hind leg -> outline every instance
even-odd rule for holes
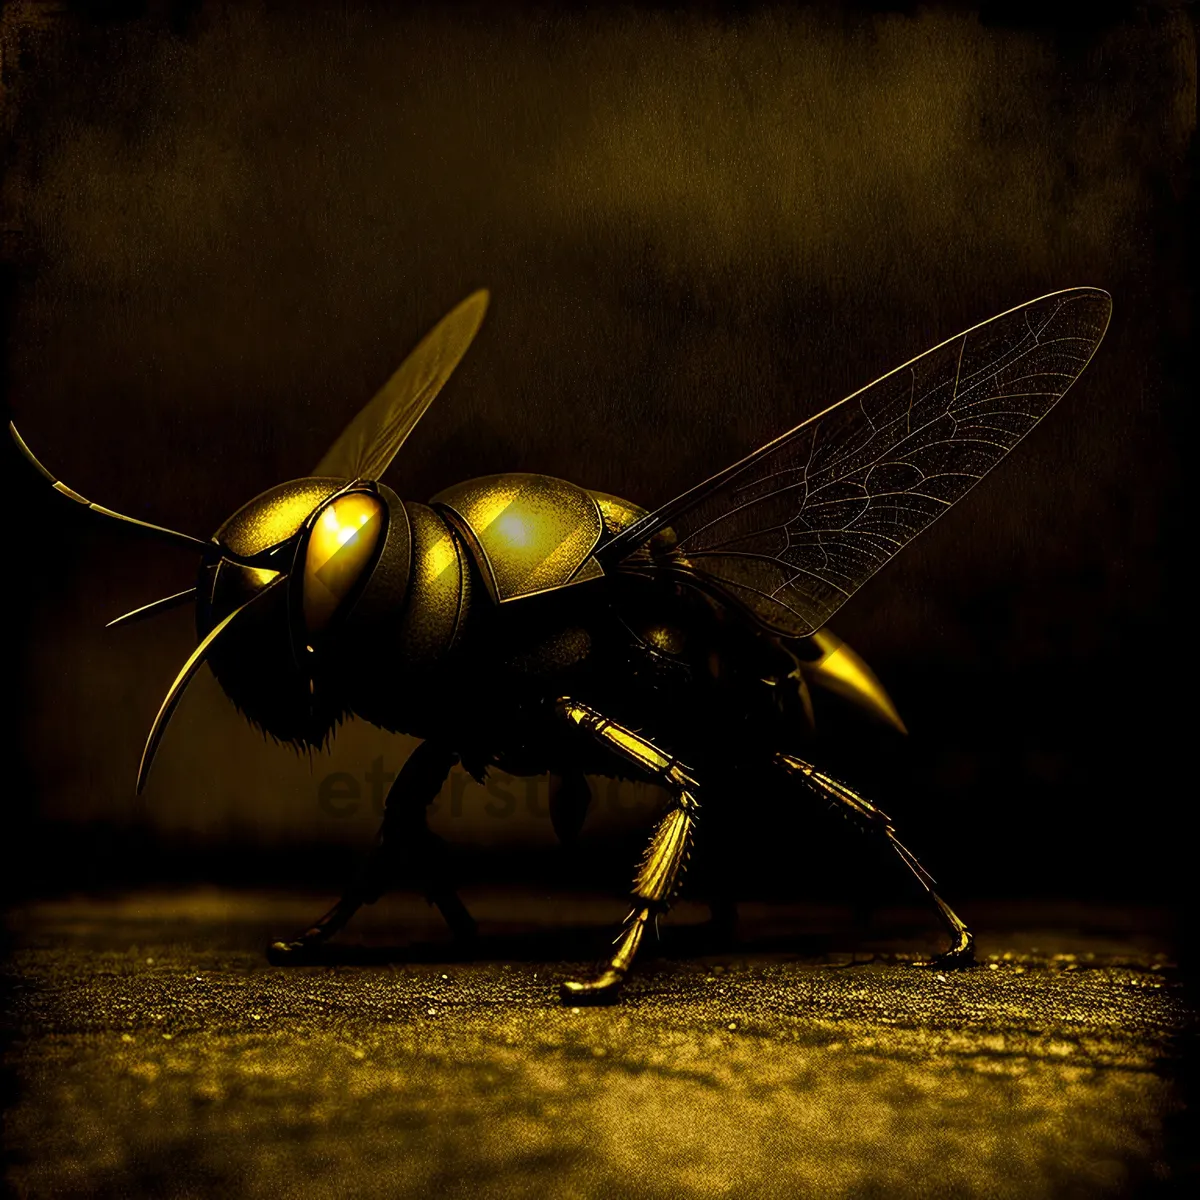
[[[430,902],[438,906],[455,936],[469,940],[476,932],[475,923],[452,886],[445,844],[427,826],[427,811],[459,757],[453,751],[434,742],[422,742],[409,756],[389,791],[379,838],[360,876],[333,907],[297,937],[272,943],[266,954],[276,964],[295,964],[311,960],[318,948],[343,929],[363,904],[372,903],[388,890],[397,875],[413,880]]]
[[[968,966],[974,963],[974,939],[966,925],[934,889],[934,880],[896,836],[891,820],[886,814],[841,782],[819,771],[809,763],[792,755],[777,752],[773,761],[791,778],[803,784],[807,790],[828,801],[844,816],[869,835],[883,839],[926,892],[951,940],[949,949],[923,965],[947,968]]]

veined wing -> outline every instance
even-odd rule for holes
[[[312,476],[379,480],[404,441],[440,391],[467,350],[481,324],[489,298],[487,290],[478,290],[457,306],[428,333],[379,392],[353,420],[313,470]]]
[[[991,470],[1053,406],[1087,365],[1108,327],[1112,298],[1099,289],[1077,288],[1041,297],[967,330],[892,371],[637,522],[600,550],[601,559],[612,570],[663,527],[676,533],[678,556],[667,564],[728,595],[774,632],[797,637],[812,633],[873,574]],[[641,569],[642,557],[624,563],[626,569]]]

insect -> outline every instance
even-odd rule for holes
[[[194,602],[199,642],[167,692],[148,736],[136,779],[140,793],[169,718],[202,662],[249,720],[282,741],[315,748],[349,715],[421,739],[388,793],[380,838],[359,880],[309,929],[268,949],[274,962],[307,962],[358,910],[403,876],[440,908],[455,934],[469,939],[476,927],[453,887],[444,848],[426,824],[426,809],[458,762],[479,779],[492,766],[516,775],[550,774],[554,825],[567,838],[579,831],[588,803],[587,775],[623,776],[661,784],[671,799],[634,874],[630,911],[609,958],[592,976],[562,983],[562,999],[573,1004],[615,1001],[647,929],[675,898],[708,803],[748,804],[765,790],[832,807],[891,849],[924,890],[951,939],[937,965],[969,965],[974,941],[881,809],[813,762],[810,683],[835,688],[894,725],[900,717],[868,667],[824,626],[841,604],[907,543],[968,491],[1050,410],[1088,363],[1109,324],[1111,298],[1100,289],[1076,288],[1040,297],[944,341],[655,510],[536,473],[502,474],[455,484],[423,504],[404,500],[382,481],[392,460],[473,341],[488,305],[486,291],[469,296],[434,328],[308,475],[271,488],[236,511],[208,541],[145,523],[91,503],[44,470],[11,425],[16,444],[59,493],[92,510],[193,547],[201,559],[196,585],[117,618],[113,626]]]

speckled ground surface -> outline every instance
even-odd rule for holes
[[[1164,1147],[1164,1129],[1182,1104],[1174,1069],[1188,1015],[1171,965],[1170,935],[1152,914],[977,910],[983,966],[947,976],[906,966],[904,929],[876,925],[875,944],[896,953],[873,958],[837,914],[747,911],[738,942],[720,949],[701,931],[676,926],[617,1009],[569,1010],[555,1000],[564,952],[581,958],[603,943],[596,929],[622,913],[614,902],[498,894],[475,898],[487,934],[475,961],[455,963],[425,907],[400,900],[376,907],[354,935],[365,948],[331,965],[286,970],[267,966],[260,945],[312,917],[321,899],[203,891],[43,903],[11,914],[9,1074],[18,1091],[6,1122],[10,1187],[24,1196],[796,1196],[1120,1196],[1180,1181]],[[398,927],[415,943],[392,952]]]

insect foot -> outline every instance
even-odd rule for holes
[[[964,928],[950,949],[927,960],[913,962],[913,966],[945,970],[954,970],[970,968],[976,964],[973,935]]]
[[[616,941],[617,948],[607,964],[593,979],[582,981],[566,981],[561,985],[560,994],[563,1004],[578,1005],[605,1005],[617,1003],[621,987],[630,969],[647,926],[661,910],[661,906],[651,903],[644,903],[629,913],[622,931]]]
[[[317,960],[321,942],[298,939],[289,942],[279,941],[272,942],[267,948],[266,955],[269,964],[277,966],[309,965]]]
[[[268,946],[266,954],[268,961],[274,965],[288,966],[309,964],[318,960],[320,948],[333,936],[343,928],[361,905],[361,897],[352,891],[345,896],[308,929],[293,939],[275,941]]]
[[[619,999],[621,987],[626,974],[610,967],[601,972],[595,979],[582,981],[578,980],[564,981],[560,988],[560,997],[563,1003],[569,1005],[594,1006],[615,1004]]]

